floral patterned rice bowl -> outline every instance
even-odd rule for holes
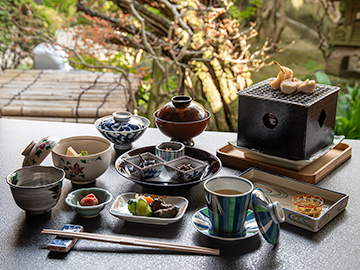
[[[52,158],[55,166],[64,170],[66,175],[65,177],[70,180],[75,184],[82,185],[90,183],[94,181],[106,171],[110,164],[111,158],[111,143],[106,139],[96,136],[76,136],[70,137],[61,140],[52,151]],[[81,156],[75,156],[67,155],[67,149],[71,146],[78,154],[86,150],[89,155]]]

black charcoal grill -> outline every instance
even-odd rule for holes
[[[262,153],[294,160],[298,160],[309,159],[312,154],[327,146],[333,142],[336,111],[339,87],[317,84],[314,92],[309,94],[297,92],[290,94],[285,94],[279,89],[274,90],[269,84],[271,79],[269,79],[253,85],[237,93],[239,97],[238,124],[238,134],[237,145],[243,147],[255,150]]]

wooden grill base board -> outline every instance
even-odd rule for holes
[[[236,168],[244,170],[253,167],[272,173],[292,178],[301,181],[313,184],[316,183],[351,157],[351,152],[352,148],[351,145],[344,143],[340,143],[326,154],[310,164],[298,171],[288,169],[277,166],[251,159],[245,157],[244,153],[241,149],[236,149],[230,145],[225,145],[217,150],[217,155],[221,160],[223,164]]]

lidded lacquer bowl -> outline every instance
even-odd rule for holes
[[[180,95],[172,98],[170,102],[166,103],[163,107],[156,111],[154,113],[155,124],[163,134],[170,137],[172,141],[178,141],[184,143],[182,144],[193,146],[194,144],[193,138],[202,133],[206,128],[210,118],[211,113],[205,109],[202,105],[196,102],[189,96]]]
[[[125,150],[132,148],[132,143],[141,137],[150,124],[150,122],[147,118],[140,116],[135,116],[128,112],[114,112],[112,115],[106,116],[99,119],[95,121],[95,125],[99,132],[107,139],[111,141],[116,149]]]

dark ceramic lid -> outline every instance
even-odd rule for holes
[[[266,195],[261,189],[256,188],[252,193],[251,199],[251,203],[253,208],[254,215],[258,225],[259,229],[263,236],[269,244],[274,244],[278,243],[280,230],[280,223],[285,222],[285,215],[283,210],[281,206],[277,201],[273,203],[270,200]]]

